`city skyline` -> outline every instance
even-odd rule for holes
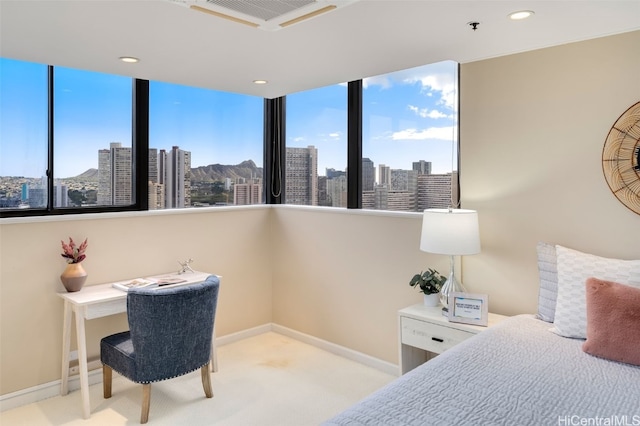
[[[171,150],[149,148],[148,209],[183,208],[224,204],[259,204],[263,202],[262,185],[263,177],[253,173],[248,177],[246,168],[243,172],[230,169],[221,175],[200,175],[203,179],[193,179],[190,152],[173,145]],[[384,164],[378,164],[376,180],[376,168],[370,159],[362,158],[362,199],[363,208],[388,210],[417,211],[427,208],[444,208],[451,205],[457,193],[457,180],[452,173],[442,174],[432,174],[432,163],[424,160],[413,161],[410,169],[394,169]],[[107,206],[128,205],[132,203],[132,151],[130,147],[123,147],[121,143],[112,142],[109,147],[99,150],[99,167],[93,179],[88,176],[82,180],[66,179],[56,179],[54,187],[54,206],[66,207],[73,196],[73,206]],[[312,146],[304,148],[286,147],[286,184],[284,201],[288,204],[347,207],[347,171],[329,169],[326,176],[319,175],[317,167],[318,149]],[[46,206],[47,202],[46,178],[33,178],[25,179],[0,177],[0,208],[36,208]]]
[[[396,169],[408,168],[413,160],[422,159],[432,162],[434,174],[455,171],[456,146],[457,64],[450,61],[363,79],[363,156]],[[150,148],[168,149],[175,144],[192,153],[192,166],[197,167],[213,164],[237,164],[250,159],[259,167],[263,167],[262,98],[151,81],[150,86]],[[64,116],[57,116],[56,127],[55,178],[73,177],[98,166],[97,148],[119,141],[125,147],[131,141],[130,105],[131,79],[122,77],[76,70],[56,68],[56,111]],[[11,124],[25,122],[24,111],[42,111],[42,90],[46,89],[46,66],[2,59],[1,65],[3,69],[0,144],[3,154],[0,163],[0,176],[42,177],[46,170],[46,119],[31,126],[27,135],[23,127]],[[292,94],[287,97],[286,147],[303,147],[313,145],[319,149],[318,168],[320,176],[328,169],[346,170],[346,84],[338,84],[314,90]],[[117,99],[93,105],[91,96],[98,97],[107,92],[123,94]],[[30,84],[7,84],[14,78]],[[29,75],[27,79],[17,79],[22,74]],[[102,89],[91,88],[98,82]],[[34,79],[42,84],[31,84]]]

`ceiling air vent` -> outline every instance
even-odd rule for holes
[[[239,23],[269,31],[277,30],[286,27],[358,1],[359,0],[168,0],[173,3],[183,5],[195,10]]]

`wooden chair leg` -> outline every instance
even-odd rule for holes
[[[141,418],[140,423],[143,424],[147,423],[149,414],[150,406],[151,384],[143,384],[143,397],[141,413]]]
[[[202,382],[205,394],[207,398],[212,398],[213,396],[211,384],[211,374],[209,369],[210,367],[210,362],[205,365],[201,367],[201,372]]]
[[[106,400],[112,396],[112,369],[110,366],[103,364],[103,396]]]

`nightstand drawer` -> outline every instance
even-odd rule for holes
[[[436,324],[405,317],[401,317],[401,343],[439,354],[474,335],[473,333],[442,326]]]

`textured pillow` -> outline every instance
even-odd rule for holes
[[[613,282],[589,278],[586,283],[587,333],[587,340],[581,345],[584,352],[599,357],[621,362],[640,366],[640,289]]]
[[[584,253],[557,245],[556,246],[558,281],[558,292],[553,331],[561,336],[586,339],[586,306],[585,285],[587,278],[592,277],[616,282],[635,287],[640,287],[640,260],[628,260],[610,259]]]
[[[536,247],[537,253],[539,277],[539,294],[537,318],[547,322],[554,322],[556,306],[558,280],[557,279],[557,273],[556,250],[554,245],[543,242],[539,242]]]

